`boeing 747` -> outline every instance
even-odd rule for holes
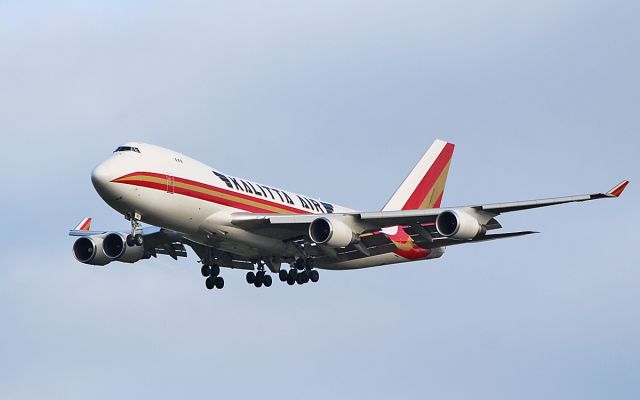
[[[225,287],[220,268],[247,269],[246,281],[256,287],[273,285],[272,273],[289,285],[318,282],[320,270],[343,270],[373,267],[404,262],[440,258],[448,246],[521,236],[536,233],[531,231],[493,232],[503,227],[496,219],[500,214],[566,203],[620,197],[629,181],[623,181],[607,192],[536,200],[455,207],[440,207],[454,148],[453,144],[437,139],[416,165],[381,211],[365,212],[352,210],[342,206],[230,175],[179,153],[150,144],[128,143],[117,148],[112,155],[93,170],[91,177],[94,188],[106,203],[130,221],[130,231],[91,230],[91,218],[85,218],[69,235],[79,237],[73,245],[73,253],[78,262],[101,267],[112,262],[132,263],[165,254],[175,259],[187,256],[185,245],[193,249],[202,264],[201,271],[208,289]],[[141,223],[152,225],[142,229]]]

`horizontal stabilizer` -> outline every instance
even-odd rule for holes
[[[90,231],[91,229],[91,224],[92,218],[88,217],[86,218],[85,218],[72,230],[79,231]]]

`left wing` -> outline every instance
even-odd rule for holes
[[[145,249],[151,256],[156,257],[159,255],[167,255],[176,260],[179,257],[187,257],[186,249],[182,243],[183,239],[181,235],[176,232],[151,226],[142,229],[142,233]],[[96,230],[91,230],[91,218],[84,218],[74,229],[69,231],[69,236],[80,237],[103,236],[116,231]]]
[[[143,230],[144,245],[146,250],[149,251],[152,256],[157,257],[157,255],[167,255],[175,260],[179,257],[187,257],[186,249],[184,245],[182,236],[176,232],[157,228],[154,227],[155,232],[145,233]]]

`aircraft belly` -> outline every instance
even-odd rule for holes
[[[411,261],[394,253],[386,253],[388,254],[383,254],[346,261],[342,261],[318,266],[319,269],[338,270],[357,269],[373,267],[404,262]]]
[[[337,270],[342,270],[368,268],[372,267],[415,261],[427,260],[441,257],[444,253],[445,249],[444,247],[441,248],[435,248],[431,250],[428,256],[420,259],[409,259],[395,253],[387,253],[345,261],[341,261],[317,266],[318,269]]]

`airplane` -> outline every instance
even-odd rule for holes
[[[624,180],[607,192],[536,200],[454,207],[440,207],[454,148],[454,144],[437,139],[421,158],[383,208],[379,211],[363,212],[227,174],[177,152],[150,144],[130,142],[116,148],[112,155],[92,170],[91,177],[94,188],[102,199],[131,223],[128,231],[91,230],[91,218],[84,218],[69,234],[77,238],[72,249],[77,262],[95,266],[104,266],[112,262],[132,263],[166,254],[176,260],[187,255],[185,244],[198,256],[207,289],[221,289],[225,286],[220,267],[247,270],[246,282],[257,287],[271,287],[273,280],[271,274],[277,274],[280,281],[293,285],[319,281],[319,270],[348,270],[442,257],[449,246],[521,236],[537,233],[533,231],[492,232],[503,227],[495,218],[505,213],[567,203],[619,197],[630,182]]]

